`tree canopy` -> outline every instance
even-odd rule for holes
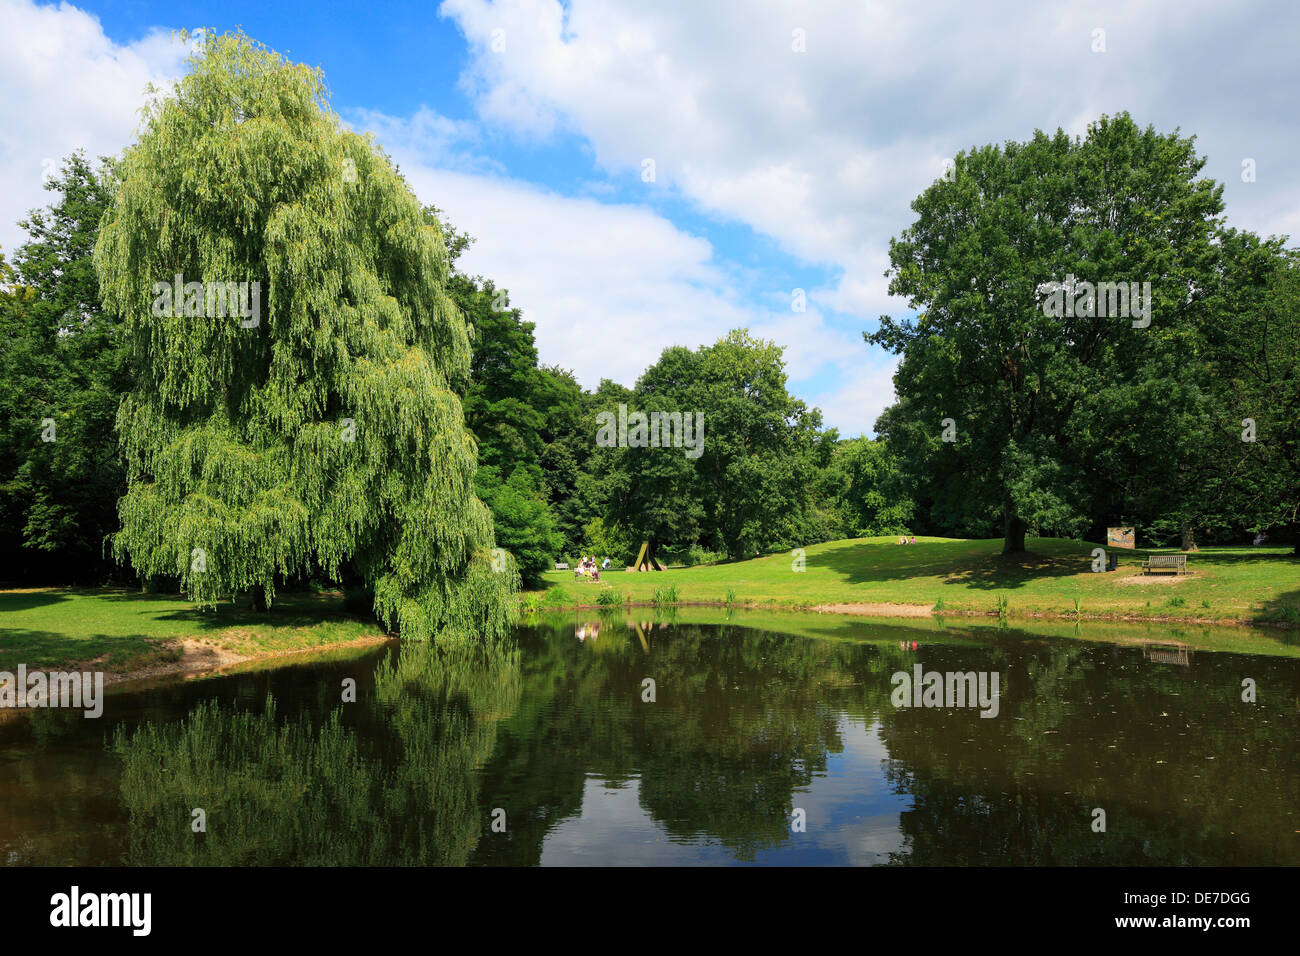
[[[1207,300],[1222,282],[1221,186],[1199,176],[1205,160],[1195,154],[1194,139],[1138,127],[1126,113],[1094,122],[1082,138],[1037,133],[1028,142],[983,147],[957,155],[954,176],[937,181],[912,203],[918,219],[891,243],[891,290],[922,310],[915,322],[885,318],[868,339],[904,356],[895,380],[898,402],[882,416],[877,429],[917,475],[933,519],[974,534],[993,517],[1000,523],[1006,552],[1022,551],[1027,529],[1078,537],[1100,517],[1130,517],[1166,497],[1180,477],[1175,463],[1189,460],[1205,447],[1204,426],[1214,409],[1210,369],[1195,357],[1199,333],[1208,319]]]
[[[180,83],[148,109],[143,132],[120,160],[120,185],[100,231],[94,257],[106,310],[122,317],[131,342],[135,379],[116,420],[128,477],[115,547],[143,576],[174,575],[201,604],[243,591],[270,602],[279,578],[315,570],[337,580],[349,566],[373,587],[377,615],[408,638],[469,637],[501,631],[515,575],[494,570],[492,518],[474,492],[476,448],[454,386],[469,373],[470,347],[465,322],[448,295],[448,255],[443,237],[399,174],[370,140],[348,131],[328,108],[321,75],[237,35],[205,36]],[[186,283],[183,308],[159,306],[161,285]],[[241,307],[233,317],[218,301],[227,284],[239,285]]]
[[[92,258],[99,222],[110,200],[112,173],[107,163],[95,170],[81,153],[73,153],[44,185],[55,197],[49,208],[34,211],[20,223],[30,237],[15,253],[13,270],[0,263],[0,359],[0,543],[0,576],[27,579],[58,573],[81,583],[101,583],[115,571],[105,551],[105,540],[117,527],[116,502],[125,485],[113,430],[119,399],[127,384],[127,351],[119,323],[102,310]]]

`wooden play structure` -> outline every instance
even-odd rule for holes
[[[657,560],[654,555],[655,549],[651,547],[650,542],[646,539],[642,544],[635,563],[632,567],[627,568],[628,571],[649,571],[653,570],[662,571],[666,570]]]

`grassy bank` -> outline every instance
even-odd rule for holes
[[[523,594],[523,607],[600,607],[603,593],[607,610],[637,606],[710,604],[746,610],[746,623],[756,627],[765,612],[783,609],[916,613],[911,626],[928,626],[931,613],[943,616],[950,627],[966,614],[998,615],[1004,619],[1053,623],[1126,620],[1177,627],[1203,624],[1278,623],[1300,626],[1300,562],[1281,549],[1208,549],[1189,555],[1190,576],[1142,577],[1139,562],[1150,551],[1121,552],[1118,572],[1092,573],[1092,543],[1051,539],[1031,539],[1029,555],[1001,556],[999,542],[927,538],[903,547],[886,538],[831,542],[806,548],[804,571],[793,571],[791,554],[656,573],[606,572],[601,582],[576,582],[568,572],[547,574],[548,591]],[[93,662],[110,673],[134,673],[201,660],[201,666],[352,643],[381,636],[374,622],[345,613],[338,593],[285,595],[268,614],[223,604],[215,612],[200,612],[178,595],[146,595],[133,590],[42,589],[0,592],[0,670]],[[846,629],[838,614],[821,620],[791,614],[769,626],[792,633]]]
[[[1056,539],[1029,539],[1029,554],[1002,556],[1001,541],[918,538],[916,544],[900,546],[893,537],[832,541],[805,549],[805,571],[796,572],[789,552],[744,561],[648,573],[605,571],[600,582],[575,581],[569,572],[547,573],[548,593],[524,595],[524,606],[596,606],[604,589],[607,602],[655,603],[684,603],[701,602],[747,606],[800,608],[884,604],[934,609],[956,614],[1001,612],[1008,617],[1049,616],[1085,620],[1138,619],[1300,625],[1300,561],[1281,548],[1208,548],[1188,555],[1189,576],[1141,575],[1140,564],[1145,555],[1170,551],[1119,551],[1118,571],[1097,573],[1091,571],[1093,543]]]
[[[59,589],[0,591],[0,670],[11,670],[21,662],[34,668],[93,661],[108,672],[127,673],[180,662],[192,649],[205,650],[219,660],[253,658],[267,654],[300,651],[380,636],[375,623],[344,613],[340,593],[286,595],[270,612],[261,613],[225,604],[210,612],[201,612],[180,596],[143,594],[133,590]]]

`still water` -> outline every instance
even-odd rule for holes
[[[0,724],[0,860],[6,864],[393,865],[750,864],[843,865],[1300,865],[1300,659],[1030,636],[1014,630],[936,628],[861,621],[831,639],[743,623],[635,622],[621,617],[551,620],[519,628],[514,645],[469,653],[391,646],[356,656],[112,694],[99,721],[60,711],[11,712]],[[896,706],[929,673],[997,676],[997,708],[954,705],[939,692],[937,706]],[[1242,700],[1246,679],[1257,689],[1254,703]],[[348,680],[355,681],[355,702],[342,702]],[[194,832],[200,810],[207,832]]]

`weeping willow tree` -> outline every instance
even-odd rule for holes
[[[465,638],[502,632],[517,578],[512,561],[493,550],[491,514],[472,492],[477,450],[453,387],[468,374],[470,351],[466,323],[447,294],[448,260],[443,235],[423,217],[421,204],[371,139],[348,132],[329,108],[322,74],[269,51],[240,33],[201,38],[181,82],[146,108],[140,137],[123,155],[116,197],[102,224],[94,258],[106,308],[120,315],[131,338],[136,378],[116,421],[129,478],[113,549],[143,577],[174,576],[202,607],[243,592],[265,607],[274,599],[276,576],[359,574],[373,590],[376,615],[407,638]]]

